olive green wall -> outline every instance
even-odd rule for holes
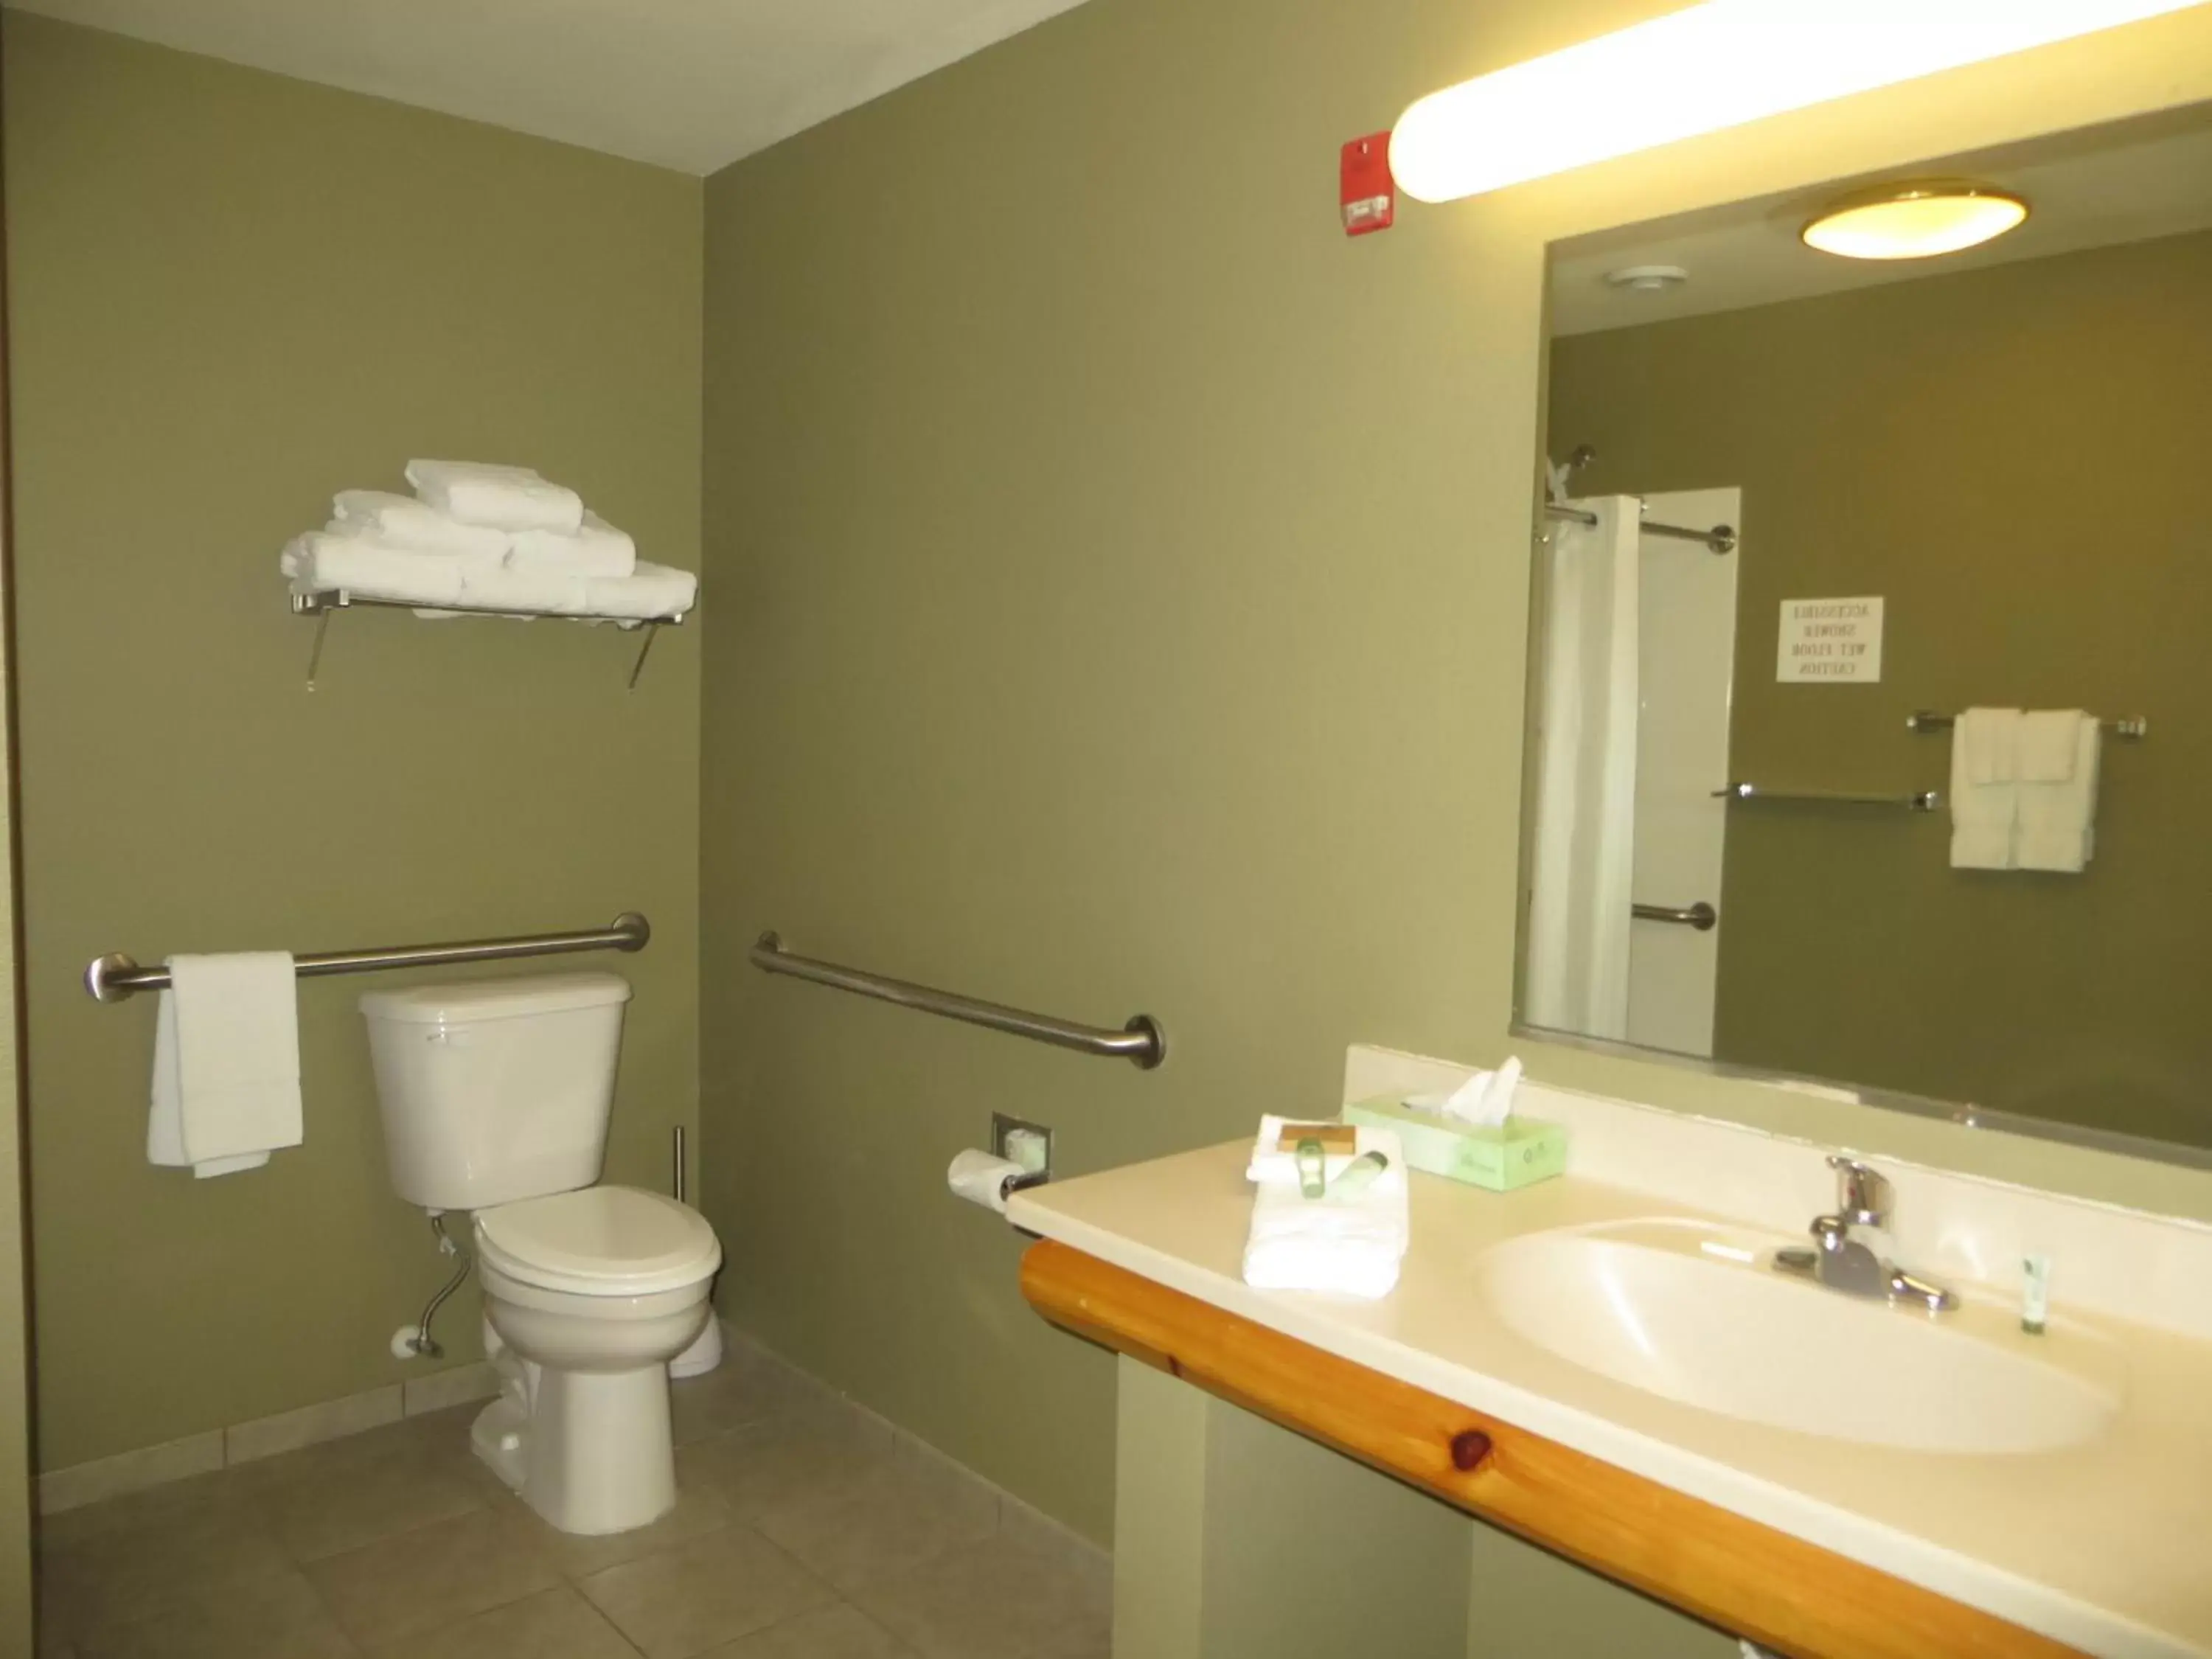
[[[2212,94],[2212,15],[2202,9],[1447,208],[1406,207],[1394,232],[1347,241],[1335,220],[1336,149],[1425,91],[1665,9],[1671,1],[1095,1],[717,175],[708,183],[706,572],[726,609],[708,641],[703,701],[702,1193],[729,1251],[723,1306],[769,1343],[1098,1538],[1110,1528],[1113,1366],[1026,1312],[1013,1283],[1022,1240],[942,1192],[945,1163],[1003,1107],[1056,1125],[1069,1174],[1244,1133],[1258,1111],[1331,1106],[1348,1040],[1493,1060],[1509,1046],[1525,629],[1546,240]],[[1539,1044],[1521,1044],[1538,1075],[1857,1146],[2209,1214],[2212,1178]],[[1171,1034],[1168,1066],[1146,1075],[756,973],[744,953],[764,927],[801,951],[1102,1023],[1152,1012]]]
[[[593,927],[635,907],[656,926],[647,953],[597,961],[634,981],[609,1174],[665,1188],[670,1127],[696,1113],[696,626],[664,637],[634,695],[623,690],[635,642],[605,629],[364,612],[334,619],[317,690],[302,684],[312,624],[289,616],[275,559],[287,536],[319,523],[337,488],[395,486],[410,453],[517,459],[569,482],[659,560],[690,567],[698,543],[701,186],[696,179],[10,13],[5,94],[29,1071],[41,1463],[57,1468],[411,1376],[386,1346],[442,1276],[423,1220],[389,1191],[354,978],[301,985],[307,1142],[259,1171],[204,1182],[145,1164],[143,1134],[153,1000],[99,1007],[77,986],[84,963],[101,952],[328,948]],[[473,1304],[447,1312],[440,1330],[457,1359],[477,1352]]]
[[[1723,902],[1716,1049],[1722,1060],[1880,1085],[2196,1146],[2212,1144],[2212,1034],[2201,1000],[2212,963],[2212,890],[2202,871],[2203,825],[2212,819],[2212,696],[2203,662],[2212,614],[2197,491],[2212,414],[2212,234],[2198,234],[1555,341],[1551,364],[1552,450],[1592,443],[1598,457],[1577,489],[1610,494],[1741,484],[1745,495],[1729,775],[1796,787],[1898,793],[1947,786],[1949,742],[1906,732],[1911,711],[2004,704],[2150,716],[2151,740],[2106,753],[2095,859],[2083,877],[1957,872],[1948,866],[1948,817],[1781,805],[1731,813]],[[1778,608],[1786,598],[1886,596],[1884,678],[1875,686],[1777,684]]]

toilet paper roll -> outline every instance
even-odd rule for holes
[[[1024,1176],[1019,1164],[979,1150],[966,1150],[957,1155],[948,1168],[948,1186],[955,1195],[1002,1214],[1006,1213],[1007,1183]]]

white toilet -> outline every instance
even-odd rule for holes
[[[505,1381],[502,1395],[476,1420],[474,1449],[548,1522],[563,1532],[600,1535],[645,1525],[668,1511],[676,1501],[666,1367],[703,1329],[721,1250],[708,1222],[679,1201],[638,1188],[592,1185],[601,1173],[628,985],[619,975],[586,973],[416,987],[362,996],[393,1187],[403,1199],[434,1212],[470,1211],[493,1357]]]

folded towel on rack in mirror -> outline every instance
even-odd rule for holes
[[[461,522],[509,531],[544,530],[572,534],[581,529],[583,505],[575,491],[549,481],[532,469],[519,466],[416,459],[409,462],[404,474],[422,502]]]
[[[345,590],[366,598],[434,606],[464,603],[464,586],[469,572],[466,560],[450,554],[428,553],[387,544],[368,537],[320,532],[297,536],[283,549],[279,565],[297,594]],[[502,568],[495,564],[483,568],[489,572]]]
[[[2017,780],[2022,783],[2063,783],[2074,778],[2078,760],[2080,724],[2093,718],[2081,710],[2028,711],[2021,715],[2017,737]]]
[[[2015,836],[2020,791],[2016,781],[2020,710],[1973,708],[1960,713],[1954,725],[1949,796],[1953,823],[1950,865],[1961,869],[2009,870],[2016,866]]]
[[[265,1165],[271,1150],[301,1145],[303,1136],[297,1030],[295,966],[287,952],[169,957],[172,987],[159,994],[147,1145],[149,1162],[163,1167],[191,1167],[200,1179]]]
[[[631,575],[637,564],[634,538],[586,509],[580,530],[572,534],[543,530],[513,532],[509,562],[519,568],[543,568],[597,578],[618,578]]]
[[[2065,777],[2051,781],[2024,781],[2019,785],[2018,868],[2065,873],[2081,873],[2095,854],[2094,821],[2100,772],[2102,732],[2097,719],[2079,710],[2054,716],[2072,750]],[[2045,764],[2039,769],[2057,770],[2055,764]]]
[[[461,522],[414,498],[381,490],[349,489],[339,492],[333,501],[333,518],[327,528],[331,533],[362,537],[388,546],[417,552],[449,554],[480,563],[497,563],[507,559],[512,538],[507,531]]]
[[[629,576],[587,579],[585,584],[587,611],[590,615],[627,620],[647,620],[673,617],[688,612],[696,603],[699,580],[693,573],[640,561]]]

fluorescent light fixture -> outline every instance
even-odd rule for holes
[[[2204,3],[2204,0],[1709,0],[1705,3],[1434,93],[1407,109],[1393,134],[1389,160],[1401,190],[1425,203],[1456,199],[1796,109]]]
[[[2030,210],[2023,199],[1990,187],[1960,182],[1940,181],[1888,186],[1837,202],[1802,228],[1802,240],[1814,249],[1845,258],[1866,260],[1911,260],[1959,252],[1995,239],[2024,223]]]

